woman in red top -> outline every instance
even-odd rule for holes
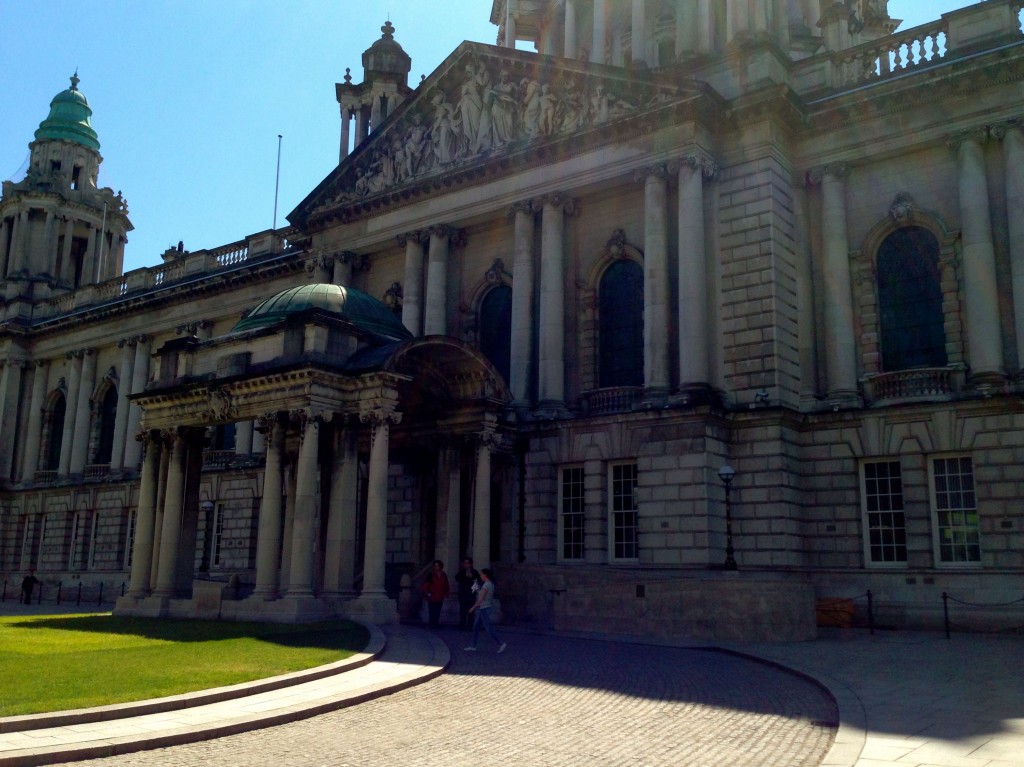
[[[427,599],[430,627],[438,627],[442,606],[450,591],[449,582],[443,564],[440,560],[434,560],[432,570],[423,585],[423,591]]]

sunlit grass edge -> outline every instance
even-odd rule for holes
[[[281,624],[116,617],[109,614],[92,615],[0,616],[0,717],[98,706],[179,694],[245,682],[343,660],[364,649],[369,639],[367,628],[344,620],[309,624]]]

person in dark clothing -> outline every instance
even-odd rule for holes
[[[22,582],[21,589],[21,602],[27,605],[31,604],[32,594],[36,585],[41,582],[34,576],[34,571],[29,571],[28,575],[26,575]]]
[[[438,628],[441,611],[444,603],[450,591],[449,582],[443,564],[440,560],[434,560],[432,567],[432,571],[423,585],[423,590],[427,601],[430,627]]]
[[[480,585],[480,574],[473,566],[473,560],[468,557],[463,559],[461,567],[455,577],[458,586],[460,611],[459,616],[459,625],[461,629],[468,630],[472,628],[472,621],[469,611],[476,600],[476,595]]]

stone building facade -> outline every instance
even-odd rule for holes
[[[126,586],[118,612],[292,620],[341,613],[388,621],[409,608],[399,580],[439,557],[452,566],[466,553],[498,570],[506,617],[561,628],[716,637],[811,637],[816,599],[871,596],[877,623],[936,626],[948,594],[961,622],[996,628],[1023,624],[1024,492],[1024,224],[1015,213],[1024,194],[1024,47],[1018,2],[989,0],[900,33],[883,0],[848,3],[618,0],[494,0],[498,45],[464,43],[414,89],[391,23],[364,56],[364,83],[339,83],[340,162],[288,217],[290,226],[207,251],[168,250],[161,266],[119,273],[128,220],[123,197],[93,188],[99,150],[77,82],[56,98],[33,143],[30,175],[4,185],[0,208],[2,405],[0,571]]]

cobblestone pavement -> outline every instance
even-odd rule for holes
[[[169,765],[311,767],[433,766],[444,767],[513,765],[554,767],[624,765],[654,767],[808,767],[820,764],[834,737],[838,711],[829,695],[812,682],[772,666],[721,652],[504,632],[510,648],[499,656],[490,640],[482,636],[478,653],[463,652],[468,634],[444,628],[439,634],[451,647],[453,661],[443,676],[419,686],[347,709],[281,726],[189,745],[75,763],[84,767]]]

